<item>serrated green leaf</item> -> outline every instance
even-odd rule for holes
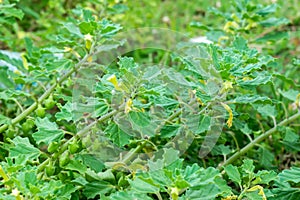
[[[114,190],[114,186],[109,183],[105,181],[93,181],[95,182],[91,182],[87,184],[86,184],[83,190],[83,194],[88,198],[94,198],[98,195],[100,195],[101,196],[106,194],[109,193]]]
[[[96,158],[95,156],[88,154],[81,154],[79,155],[85,165],[93,170],[97,173],[102,171],[105,167],[104,163]]]
[[[239,172],[237,167],[232,165],[227,165],[229,166],[225,166],[224,169],[229,178],[230,179],[234,182],[238,184],[239,185],[241,185],[241,177],[240,172]]]
[[[269,150],[264,147],[261,147],[259,150],[259,163],[263,166],[267,168],[270,168],[272,165],[272,163],[275,158],[273,153]]]
[[[298,141],[299,137],[299,135],[295,133],[296,132],[292,129],[288,127],[286,127],[285,132],[284,139],[283,139],[285,142],[294,143]]]
[[[185,195],[184,198],[186,200],[193,200],[195,199],[200,200],[215,199],[221,192],[221,191],[216,185],[212,184],[208,185],[200,185],[196,187],[191,188],[187,190]]]
[[[276,188],[272,190],[273,195],[270,197],[268,197],[268,200],[298,200],[300,196],[300,189],[298,188]]]
[[[239,103],[243,104],[259,102],[266,102],[270,103],[271,101],[272,100],[268,98],[268,97],[256,95],[247,95],[249,94],[241,96],[240,96],[232,100],[235,103]]]
[[[64,26],[69,32],[70,33],[80,38],[84,38],[83,37],[82,33],[81,33],[79,28],[74,24],[70,22],[63,24]]]
[[[278,6],[276,5],[278,4],[272,4],[267,6],[266,6],[256,12],[258,14],[264,16],[275,12]]]
[[[72,103],[68,101],[65,105],[62,106],[60,105],[57,106],[60,107],[60,112],[57,112],[55,115],[55,116],[58,121],[65,120],[69,122],[69,121],[73,120],[74,116],[73,118],[73,105]]]
[[[244,50],[248,49],[247,44],[247,40],[242,37],[237,37],[233,42],[233,47],[237,48],[236,49],[241,51]]]
[[[290,21],[286,18],[279,18],[271,17],[273,18],[269,18],[266,20],[258,22],[263,26],[265,27],[278,26],[284,24],[288,24],[289,22]]]
[[[143,112],[139,112],[133,111],[129,113],[129,116],[132,123],[140,127],[145,127],[149,125],[150,124],[150,120],[151,120],[149,115],[147,114],[149,113]]]
[[[263,117],[275,117],[277,116],[277,112],[275,106],[272,106],[268,104],[266,105],[259,105],[259,108],[258,106],[257,110]]]
[[[249,89],[256,87],[256,86],[266,84],[271,81],[272,76],[265,73],[261,73],[253,79],[251,80],[245,80],[247,81],[242,80],[238,80],[237,83],[241,86],[245,88],[251,88]]]
[[[135,178],[134,180],[129,180],[129,182],[131,186],[132,190],[134,190],[139,193],[155,193],[159,192],[160,188],[158,185],[154,184],[152,180],[150,179],[143,179],[143,180],[139,178]]]
[[[35,123],[37,127],[38,131],[34,133],[32,135],[35,141],[39,144],[43,143],[48,145],[52,142],[55,141],[59,141],[64,136],[64,132],[58,128],[57,124],[54,122],[49,121],[49,119],[47,118],[36,118]]]
[[[129,143],[129,139],[132,137],[119,128],[119,126],[115,124],[111,124],[106,128],[105,132],[113,142],[115,144],[119,146],[119,147],[124,146],[124,145]]]
[[[66,169],[72,170],[73,171],[77,171],[82,174],[84,174],[87,169],[87,167],[78,160],[73,159],[71,160],[70,161],[67,166],[63,167]]]
[[[7,6],[5,7],[0,5],[0,13],[5,15],[7,17],[14,17],[19,19],[20,21],[23,18],[24,14],[22,10],[11,7],[7,7]],[[11,4],[12,7],[15,4]]]
[[[110,195],[109,199],[114,200],[128,200],[126,199],[130,200],[128,199],[137,200],[141,199],[144,200],[154,200],[145,194],[142,194],[137,192],[131,191],[120,191],[116,193],[115,193],[111,195]]]
[[[298,167],[291,167],[290,169],[286,169],[282,171],[282,172],[278,174],[278,177],[281,182],[288,182],[299,183],[300,181],[300,168]]]
[[[180,131],[180,126],[178,125],[165,125],[160,131],[161,138],[169,138],[177,135]]]
[[[288,32],[272,32],[270,33],[269,33],[265,35],[264,36],[257,39],[255,41],[259,43],[263,43],[268,41],[272,41],[274,42],[278,41],[282,39],[288,39],[289,37],[289,36]]]
[[[268,184],[272,181],[274,181],[277,177],[277,176],[276,172],[272,171],[262,170],[263,171],[259,171],[255,174],[256,180],[253,181],[253,183],[258,184]]]
[[[12,142],[14,145],[13,147],[9,148],[9,157],[14,158],[18,159],[17,160],[21,159],[25,162],[22,163],[24,163],[29,160],[33,160],[38,158],[41,152],[31,144],[28,138],[23,138],[19,136],[16,136],[12,141]]]
[[[296,98],[299,93],[300,95],[300,92],[296,90],[292,89],[285,91],[279,90],[279,93],[284,97],[294,102],[296,101]]]

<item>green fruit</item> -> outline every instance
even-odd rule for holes
[[[71,154],[74,154],[78,152],[80,148],[79,143],[78,145],[75,141],[74,143],[70,143],[68,147],[69,150]]]
[[[68,156],[70,156],[68,151],[66,151],[60,156],[59,161],[59,166],[62,167],[66,166],[70,161],[70,157]]]
[[[50,94],[49,98],[44,101],[45,108],[47,109],[51,109],[55,106],[56,102],[53,100],[53,96],[51,95]]]
[[[56,152],[59,146],[59,143],[57,142],[51,142],[48,147],[47,149],[49,153],[53,153]]]
[[[33,120],[32,119],[28,119],[22,124],[22,128],[23,132],[27,133],[28,132],[33,128],[35,124]]]
[[[67,174],[63,173],[59,173],[58,176],[58,177],[61,181],[65,181],[68,177]]]
[[[38,117],[43,118],[45,115],[45,108],[44,108],[39,104],[36,110],[35,111],[35,112]]]
[[[15,134],[15,129],[11,126],[10,125],[7,131],[6,129],[6,135],[5,133],[6,137],[13,139],[11,138],[14,138]]]
[[[48,166],[47,165],[45,169],[46,175],[50,177],[50,176],[54,175],[55,171],[55,167],[51,165],[51,162]]]

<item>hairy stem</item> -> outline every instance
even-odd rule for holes
[[[277,131],[277,127],[280,126],[284,126],[300,117],[300,112],[298,112],[298,113],[282,121],[276,126],[272,128],[266,132],[255,139],[247,145],[233,155],[225,162],[218,167],[221,168],[221,167],[232,163],[246,153],[256,145]]]

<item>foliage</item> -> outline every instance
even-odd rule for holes
[[[132,1],[42,1],[35,7],[30,6],[33,1],[16,1],[0,0],[1,48],[6,50],[0,52],[0,199],[171,199],[175,200],[194,199],[222,199],[226,200],[243,199],[299,199],[299,129],[300,107],[299,58],[295,56],[298,50],[288,43],[291,39],[299,41],[299,36],[286,29],[300,25],[296,18],[278,17],[279,4],[262,5],[254,1],[242,0],[236,1],[230,6],[212,7],[200,12],[202,23],[198,17],[181,21],[180,26],[176,26],[164,15],[164,26],[182,31],[188,22],[191,35],[202,32],[213,44],[196,43],[174,40],[181,34],[160,31],[161,44],[171,44],[171,48],[162,49],[151,46],[154,39],[144,30],[129,32],[129,28],[139,26],[145,21],[150,27],[157,19],[150,20],[153,15],[153,9],[145,16],[139,13],[148,7],[156,8],[160,4],[170,4],[170,1],[143,1],[145,8],[132,8]],[[150,44],[148,49],[133,49],[129,46],[132,41],[144,47]],[[194,8],[195,2],[190,1],[185,9]],[[186,1],[178,1],[178,5],[184,5]],[[150,29],[153,33],[158,29]],[[282,49],[292,53],[287,54]]]

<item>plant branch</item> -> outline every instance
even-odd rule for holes
[[[239,158],[244,154],[246,153],[255,146],[255,145],[259,143],[277,131],[277,127],[280,126],[284,126],[293,121],[299,118],[300,116],[300,112],[298,112],[298,113],[280,122],[277,126],[272,128],[266,132],[255,139],[247,145],[233,155],[225,162],[218,167],[221,168],[221,167],[232,163]]]
[[[16,124],[22,120],[29,115],[37,108],[38,104],[41,104],[44,100],[50,96],[50,95],[55,89],[58,85],[60,85],[75,72],[87,61],[88,57],[89,57],[93,54],[93,50],[91,50],[90,53],[86,54],[83,59],[78,62],[74,67],[74,68],[61,77],[58,81],[54,84],[41,96],[40,96],[38,100],[25,110],[19,115],[10,121],[12,125]],[[10,125],[6,124],[3,124],[5,125],[0,126],[0,133],[4,132],[8,127]],[[93,45],[91,49],[94,49]]]

